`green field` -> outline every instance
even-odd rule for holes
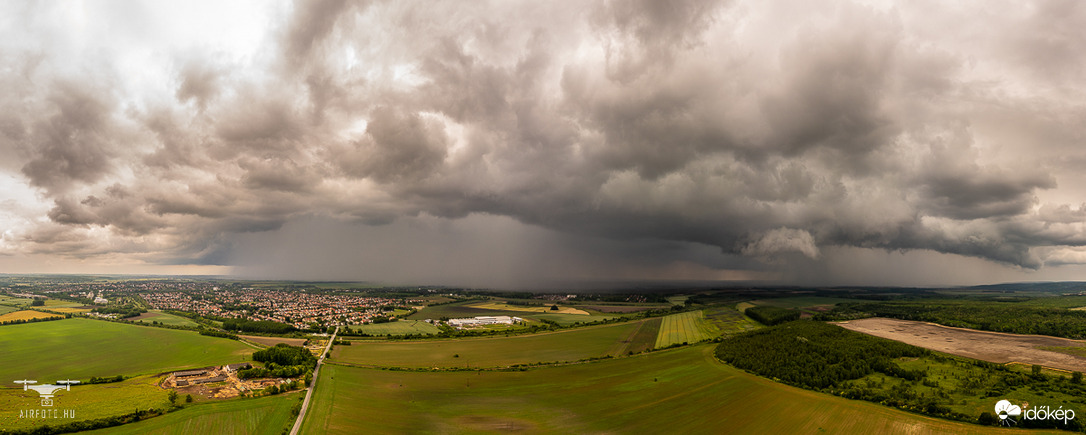
[[[73,302],[63,300],[51,299],[47,299],[43,308],[49,309],[50,308],[72,308],[85,306],[81,303]]]
[[[0,305],[0,315],[12,312],[19,311],[21,308],[5,305]]]
[[[190,319],[183,317],[165,313],[158,310],[151,310],[138,317],[129,319],[127,319],[135,322],[146,323],[158,322],[165,325],[179,326],[196,327],[199,325]]]
[[[252,348],[240,342],[226,339],[203,336],[191,331],[173,330],[86,319],[72,319],[3,326],[0,330],[0,380],[29,379],[87,379],[93,376],[108,376],[159,373],[176,369],[224,364],[249,360]]]
[[[28,298],[23,298],[4,295],[0,295],[0,304],[7,305],[11,305],[20,306],[29,304],[32,300]]]
[[[400,320],[398,321],[385,323],[358,325],[353,325],[350,327],[353,331],[373,335],[378,335],[382,336],[387,335],[426,334],[436,334],[440,332],[440,329],[433,325],[424,321],[418,320]]]
[[[712,325],[724,335],[728,336],[747,331],[759,328],[762,326],[742,313],[730,306],[716,306],[703,310],[705,317],[705,321]]]
[[[75,419],[52,419],[45,421],[51,424],[60,424],[83,420],[90,420],[131,413],[136,409],[168,408],[167,392],[157,386],[158,376],[142,376],[116,383],[73,386],[70,391],[59,391],[53,399],[55,409],[75,409]],[[19,419],[19,409],[40,409],[40,397],[35,391],[25,391],[21,388],[0,388],[0,428],[7,429],[31,428],[45,424],[41,419]],[[9,378],[3,381],[4,386],[18,387],[12,381],[23,377]],[[55,382],[55,378],[32,378],[41,384]]]
[[[700,311],[691,311],[682,313],[669,315],[664,317],[655,343],[655,348],[663,348],[674,344],[693,343],[719,336],[721,332],[704,320],[704,313]]]
[[[247,399],[235,399],[227,401],[218,401],[191,406],[181,410],[135,423],[82,433],[98,435],[149,434],[163,435],[176,434],[253,434],[278,435],[290,428],[294,420],[290,413],[291,407],[298,402],[302,395],[296,393]]]
[[[595,357],[624,355],[639,345],[633,340],[643,323],[639,321],[520,336],[393,342],[356,341],[350,346],[334,346],[332,360],[369,366],[426,368],[431,367],[495,367],[542,362],[566,362]]]
[[[408,319],[416,320],[450,318],[460,318],[482,316],[499,316],[503,315],[520,317],[532,321],[548,320],[556,322],[563,326],[575,324],[579,322],[591,322],[618,317],[616,314],[608,314],[595,312],[589,315],[577,314],[542,313],[513,310],[497,310],[480,307],[476,305],[488,305],[493,306],[493,302],[474,300],[427,307],[408,317]]]
[[[912,414],[882,406],[799,389],[757,377],[717,362],[712,356],[713,346],[702,345],[586,364],[538,368],[522,372],[401,372],[342,366],[334,363],[323,366],[302,434],[410,433],[478,433],[501,432],[551,433],[680,433],[688,434],[747,433],[1036,433],[959,423]]]

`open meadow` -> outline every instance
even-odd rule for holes
[[[192,327],[196,327],[199,325],[190,319],[175,315],[164,313],[158,310],[151,310],[139,316],[127,319],[127,320],[135,322],[148,323],[156,322],[166,325]]]
[[[930,418],[866,402],[856,401],[791,387],[752,375],[720,363],[712,355],[713,346],[701,345],[593,363],[540,368],[513,372],[402,372],[343,366],[333,362],[324,366],[302,434],[527,432],[532,433],[947,433],[987,434],[998,433],[1038,433],[994,428]]]
[[[396,336],[400,335],[415,334],[438,334],[441,330],[432,324],[419,320],[399,320],[394,322],[372,324],[356,325],[351,325],[350,328],[356,332],[377,336],[392,335]]]
[[[120,382],[112,383],[73,386],[70,391],[60,391],[53,399],[55,408],[75,410],[75,419],[51,419],[47,420],[19,418],[19,409],[35,409],[40,407],[40,399],[38,393],[32,390],[26,392],[17,384],[11,382],[17,378],[4,379],[4,388],[0,388],[0,429],[24,429],[49,424],[61,424],[84,420],[92,420],[131,413],[137,409],[165,408],[169,406],[167,392],[157,386],[158,376],[141,376]],[[55,382],[56,378],[30,377],[41,384]]]
[[[0,379],[12,380],[17,379],[87,379],[93,376],[99,377],[159,373],[173,370],[247,361],[254,349],[246,344],[228,339],[203,336],[192,331],[174,330],[87,319],[73,318],[61,320],[1,326],[0,334]]]
[[[502,367],[517,364],[526,364],[542,362],[567,362],[596,357],[624,355],[635,349],[645,349],[648,338],[638,334],[645,321],[623,323],[508,337],[493,337],[389,342],[355,341],[349,346],[335,346],[332,355],[334,361],[368,366],[425,368],[432,367]]]
[[[263,397],[218,401],[198,404],[161,416],[125,425],[91,431],[82,433],[90,435],[173,435],[201,434],[246,435],[278,435],[289,429],[294,422],[290,410],[302,396],[296,393]]]
[[[451,318],[460,318],[482,316],[516,316],[531,321],[547,320],[556,322],[562,325],[572,325],[580,322],[585,323],[618,317],[618,315],[591,311],[572,307],[561,307],[557,312],[538,307],[520,306],[494,302],[474,300],[427,307],[408,317],[412,320]],[[565,313],[561,309],[565,308]]]

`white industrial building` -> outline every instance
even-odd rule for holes
[[[450,319],[448,322],[449,325],[454,327],[461,328],[469,326],[477,326],[497,324],[512,324],[524,320],[518,317],[502,316],[478,316],[473,318],[466,318]]]

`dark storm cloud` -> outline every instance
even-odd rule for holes
[[[0,98],[0,145],[15,157],[2,168],[20,172],[42,197],[44,223],[24,223],[26,250],[86,256],[107,252],[138,253],[145,262],[253,265],[253,246],[325,225],[377,225],[350,232],[383,248],[431,220],[459,223],[426,227],[440,243],[455,244],[483,234],[489,222],[504,234],[476,248],[501,250],[498,239],[529,241],[547,251],[517,261],[562,263],[550,272],[581,269],[556,259],[574,250],[618,273],[624,260],[665,270],[771,270],[810,264],[833,265],[860,250],[946,253],[1026,268],[1086,262],[1086,222],[1078,183],[1085,96],[1077,84],[1083,8],[1074,3],[1044,2],[1009,11],[986,11],[999,26],[972,24],[970,7],[928,9],[906,4],[889,8],[853,3],[630,1],[592,3],[302,2],[276,9],[265,35],[245,53],[194,44],[157,57],[102,49],[106,60],[70,59],[93,73],[80,76],[9,42],[0,46],[0,82],[19,91]],[[410,258],[426,245],[414,241],[395,257]],[[336,263],[350,260],[350,249],[336,249]],[[126,69],[143,64],[149,77]],[[313,254],[313,267],[328,256]]]
[[[21,169],[33,185],[53,191],[62,191],[76,183],[94,183],[111,171],[115,142],[124,138],[112,125],[113,98],[108,93],[70,81],[58,81],[49,86],[49,105],[42,117],[31,124],[30,132],[22,137],[22,145],[27,148],[31,158]]]

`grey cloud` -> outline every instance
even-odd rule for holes
[[[66,83],[48,68],[35,73],[34,83],[62,83],[51,91],[20,85],[18,97],[0,97],[0,146],[17,149],[12,164],[42,194],[51,223],[23,238],[43,252],[89,255],[113,249],[172,264],[247,264],[261,258],[276,266],[272,245],[289,233],[317,231],[323,225],[390,244],[424,223],[441,243],[456,244],[492,223],[533,243],[558,240],[537,258],[520,258],[513,270],[535,261],[560,263],[548,273],[582,270],[554,255],[585,248],[585,259],[624,272],[621,263],[694,265],[711,269],[780,270],[792,265],[837,264],[834,256],[877,250],[954,254],[1029,269],[1072,262],[1077,256],[1060,250],[1086,245],[1083,211],[1062,204],[1082,193],[1073,181],[1081,165],[1079,94],[1052,95],[1046,86],[1063,89],[1081,62],[1058,60],[1073,48],[1080,7],[1070,7],[1050,33],[1038,23],[1053,13],[1043,4],[1029,20],[1007,17],[1021,46],[992,47],[993,29],[934,27],[910,4],[886,11],[844,0],[832,4],[618,1],[589,5],[537,3],[300,2],[269,31],[268,55],[220,59],[218,54],[166,55],[180,66],[148,65],[166,71],[164,88],[143,96],[99,73]],[[477,251],[510,249],[495,236]],[[4,70],[0,83],[24,84],[18,73]],[[107,241],[93,240],[87,227],[107,228]],[[1065,156],[1053,165],[1036,164],[1045,156]],[[26,113],[11,113],[24,99],[32,103]],[[441,267],[437,257],[426,257],[425,266]],[[1027,68],[1005,66],[1026,59]],[[956,15],[934,13],[936,22]],[[1040,71],[1051,62],[1060,72]]]
[[[927,180],[925,192],[929,200],[927,207],[936,215],[960,219],[994,218],[1024,214],[1038,202],[1033,192],[1038,189],[1050,189],[1056,187],[1053,178],[1044,176],[1013,175],[999,171],[987,171],[982,173],[964,174],[945,173],[936,175]]]
[[[116,142],[124,138],[114,127],[110,118],[114,103],[108,93],[98,93],[96,89],[72,82],[60,81],[52,86],[50,100],[50,115],[35,122],[30,133],[24,137],[24,146],[28,148],[32,158],[22,167],[23,174],[27,176],[33,185],[53,191],[62,191],[76,183],[90,183],[98,181],[113,169],[112,159],[116,152]]]
[[[425,177],[444,160],[447,145],[445,133],[439,123],[422,119],[419,115],[399,113],[395,108],[381,107],[374,111],[366,129],[366,137],[356,145],[355,161],[344,161],[345,169],[352,174],[370,178],[383,183],[398,181],[407,181]]]
[[[224,72],[207,60],[196,57],[185,62],[179,72],[180,82],[175,94],[178,100],[183,102],[193,100],[199,107],[203,108],[220,93],[221,89],[224,85],[222,76]]]

